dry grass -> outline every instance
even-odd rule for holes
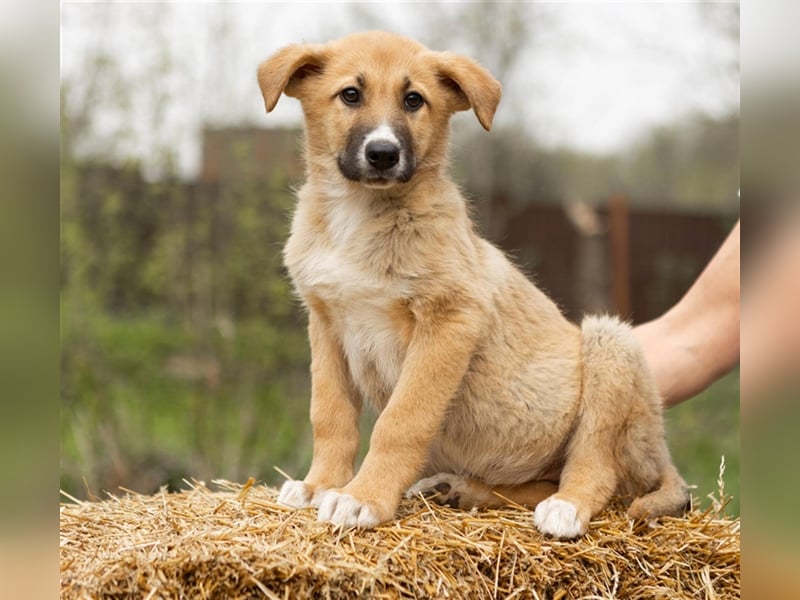
[[[316,520],[314,510],[295,511],[276,504],[276,490],[252,484],[252,480],[243,486],[223,481],[214,482],[215,491],[196,481],[187,492],[146,496],[131,493],[99,502],[68,503],[61,506],[61,598],[68,598],[384,598],[533,598],[537,599],[606,598],[732,599],[740,597],[740,520],[720,517],[719,506],[704,512],[694,510],[682,519],[662,518],[656,524],[632,523],[619,508],[611,507],[594,520],[587,535],[577,541],[561,542],[545,538],[532,527],[530,511],[519,508],[465,512],[427,504],[421,500],[402,502],[397,519],[372,531],[342,531]]]

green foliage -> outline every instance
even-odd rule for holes
[[[654,200],[673,199],[682,209],[738,206],[737,192],[739,185],[739,146],[738,141],[739,121],[737,113],[718,120],[703,116],[696,116],[675,124],[657,128],[632,149],[624,159],[622,170],[625,183],[631,196]]]
[[[62,169],[62,485],[70,494],[83,495],[83,478],[93,492],[122,485],[147,492],[163,484],[180,485],[181,478],[275,479],[273,464],[289,468],[306,460],[311,444],[299,442],[307,433],[308,354],[304,321],[281,263],[281,247],[288,233],[288,214],[292,199],[284,180],[266,181],[244,175],[229,185],[202,186],[170,180],[153,183],[143,180],[135,164],[121,167],[65,162]]]
[[[717,482],[721,458],[725,459],[724,487],[726,495],[733,497],[725,512],[730,515],[738,515],[740,510],[739,388],[739,378],[737,369],[721,379],[694,398],[668,410],[666,416],[669,445],[676,465],[688,484],[697,486],[692,492],[704,507],[710,505],[709,494],[719,495]]]
[[[567,199],[579,199],[596,202],[617,194],[627,194],[633,204],[676,207],[682,210],[716,210],[736,213],[738,205],[737,191],[739,186],[738,114],[719,119],[700,116],[689,117],[651,131],[625,152],[606,155],[586,153],[566,148],[549,148],[538,145],[532,137],[520,129],[498,128],[487,139],[482,133],[456,132],[454,160],[457,178],[478,198],[490,198],[499,194],[506,196],[518,207],[533,202],[552,202]]]
[[[121,485],[148,493],[167,483],[176,488],[184,477],[205,479],[222,477],[240,481],[250,476],[274,482],[273,464],[290,469],[305,459],[310,447],[307,438],[307,353],[301,331],[293,340],[263,320],[240,321],[241,333],[227,338],[217,331],[185,328],[153,315],[118,318],[100,316],[76,330],[67,324],[63,332],[62,487],[74,495],[83,494],[82,478],[95,493]]]
[[[741,444],[744,452],[742,462],[747,481],[748,531],[756,532],[755,539],[770,540],[778,549],[790,548],[794,551],[800,530],[800,519],[797,512],[797,497],[800,492],[800,471],[795,467],[800,451],[800,438],[797,434],[797,424],[800,420],[800,381],[796,376],[749,399],[747,418],[741,432]]]

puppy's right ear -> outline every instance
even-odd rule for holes
[[[324,65],[324,46],[316,44],[296,44],[282,48],[258,66],[258,79],[267,112],[271,112],[277,103],[281,93],[294,97],[299,97],[303,81],[308,77],[321,73]]]
[[[472,59],[449,52],[439,52],[434,54],[435,69],[440,79],[451,92],[455,93],[456,100],[455,111],[473,109],[481,125],[488,131],[491,127],[494,115],[501,98],[502,90],[501,84],[485,69]]]

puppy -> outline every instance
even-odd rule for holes
[[[327,44],[301,44],[284,47],[258,67],[258,79],[268,113],[282,94],[300,99],[305,117],[306,182],[300,190],[284,258],[296,289],[308,311],[312,384],[310,415],[314,440],[312,464],[305,480],[285,482],[278,501],[294,507],[318,507],[318,518],[347,527],[371,528],[393,518],[402,495],[417,478],[424,477],[409,493],[437,494],[437,501],[459,507],[497,505],[507,500],[536,507],[533,522],[543,533],[562,538],[578,537],[615,493],[630,500],[629,513],[634,518],[681,513],[688,499],[686,486],[671,462],[665,442],[659,396],[629,327],[610,317],[587,317],[579,328],[566,320],[555,305],[494,247],[476,234],[465,200],[448,175],[447,148],[450,115],[470,108],[488,131],[501,96],[501,85],[475,61],[447,52],[434,52],[411,40],[386,32],[358,33]],[[367,454],[357,474],[353,470],[359,443],[359,414],[365,402],[379,412]]]

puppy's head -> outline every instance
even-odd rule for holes
[[[345,178],[372,188],[386,188],[409,181],[422,170],[438,167],[445,158],[449,117],[455,112],[472,108],[482,126],[489,131],[501,94],[500,84],[484,69],[469,58],[446,52],[434,52],[411,40],[384,32],[370,32],[352,35],[327,44],[298,44],[283,48],[259,66],[258,77],[267,112],[273,109],[282,93],[300,99],[306,119],[308,152],[311,163],[319,168],[336,170]]]

